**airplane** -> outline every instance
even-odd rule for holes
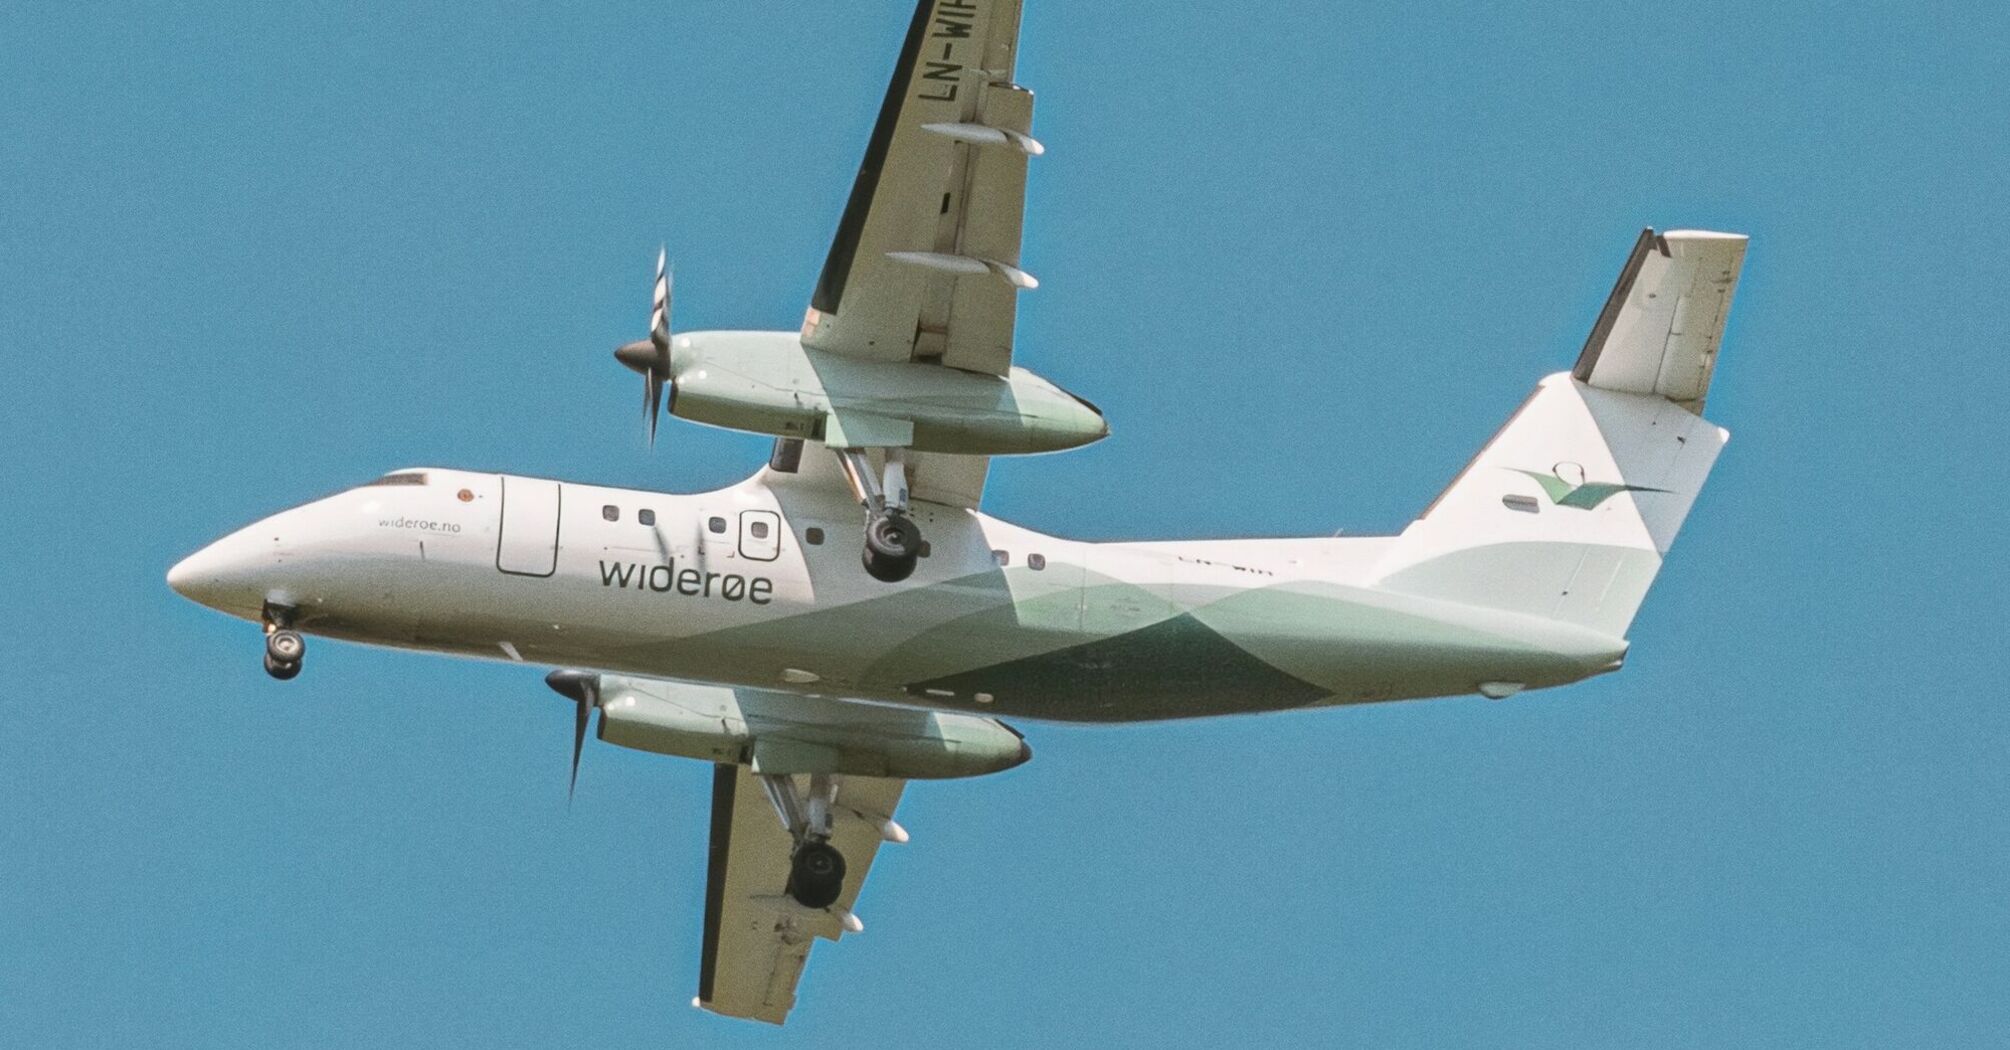
[[[673,332],[670,274],[659,251],[648,336],[615,351],[641,377],[651,444],[661,414],[775,438],[769,462],[742,484],[686,495],[434,466],[402,469],[229,533],[170,568],[166,581],[184,597],[262,626],[264,669],[281,681],[301,673],[308,636],[554,668],[546,682],[574,705],[572,784],[590,726],[603,743],[714,763],[697,1007],[780,1025],[789,1015],[812,944],[864,929],[854,904],[880,846],[909,840],[894,814],[908,780],[984,776],[1026,763],[1033,751],[1007,717],[1062,722],[1138,722],[1473,694],[1498,700],[1619,670],[1628,652],[1627,630],[1729,433],[1701,416],[1748,239],[1705,231],[1641,232],[1572,369],[1547,376],[1440,496],[1398,535],[1106,543],[1072,541],[992,518],[979,509],[990,457],[1068,450],[1109,434],[1100,409],[1013,362],[1017,294],[1038,286],[1019,259],[1026,176],[1044,146],[1032,137],[1032,93],[1013,81],[1021,0],[920,0],[800,330]]]

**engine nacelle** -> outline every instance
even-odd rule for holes
[[[753,764],[759,772],[826,773],[911,779],[941,779],[984,775],[1020,765],[1032,756],[1021,735],[995,718],[926,711],[773,692],[602,674],[598,687],[601,740],[633,749],[723,763]]]
[[[805,348],[795,333],[711,331],[680,334],[671,342],[670,412],[678,417],[730,429],[858,447],[904,447],[923,452],[993,455],[1050,452],[1081,446],[1108,436],[1108,425],[1097,408],[1030,371],[1014,367],[1003,377],[923,363],[864,360]]]

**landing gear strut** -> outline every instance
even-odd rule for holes
[[[288,607],[267,603],[263,615],[265,638],[263,662],[267,673],[277,680],[290,680],[299,674],[304,660],[305,638],[291,627],[293,610]]]
[[[915,569],[922,545],[921,531],[908,515],[908,488],[904,462],[900,449],[887,449],[884,474],[876,475],[863,448],[836,449],[846,475],[867,512],[862,558],[863,566],[870,575],[884,582],[898,582],[909,577]]]
[[[837,778],[824,774],[811,775],[807,792],[799,791],[793,776],[762,774],[760,782],[794,842],[786,893],[798,903],[808,908],[825,909],[834,904],[842,894],[846,867],[842,854],[830,844],[832,811],[837,792]]]

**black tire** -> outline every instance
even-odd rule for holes
[[[787,891],[797,902],[807,907],[819,909],[829,907],[841,895],[846,867],[841,853],[826,842],[809,842],[799,848],[792,857],[791,870]]]
[[[871,548],[867,547],[863,550],[862,563],[868,574],[881,581],[889,583],[901,582],[911,576],[916,566],[916,561],[912,558],[898,561],[877,557]]]
[[[281,629],[266,635],[265,646],[267,659],[273,663],[298,665],[304,657],[305,643],[304,637],[298,632],[290,629]]]
[[[264,658],[264,668],[271,677],[283,681],[290,680],[300,673],[302,666],[300,661],[288,662],[275,661],[269,653]]]
[[[921,543],[920,529],[909,517],[900,513],[885,513],[869,520],[866,529],[866,546],[880,556],[894,560],[911,560],[918,556]]]
[[[885,582],[898,582],[909,577],[915,569],[921,545],[920,529],[903,514],[884,514],[869,520],[866,527],[862,562],[869,574]]]

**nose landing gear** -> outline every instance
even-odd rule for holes
[[[297,630],[291,629],[292,609],[267,603],[263,615],[265,635],[263,662],[266,672],[277,680],[289,680],[299,675],[304,659],[305,639]]]

